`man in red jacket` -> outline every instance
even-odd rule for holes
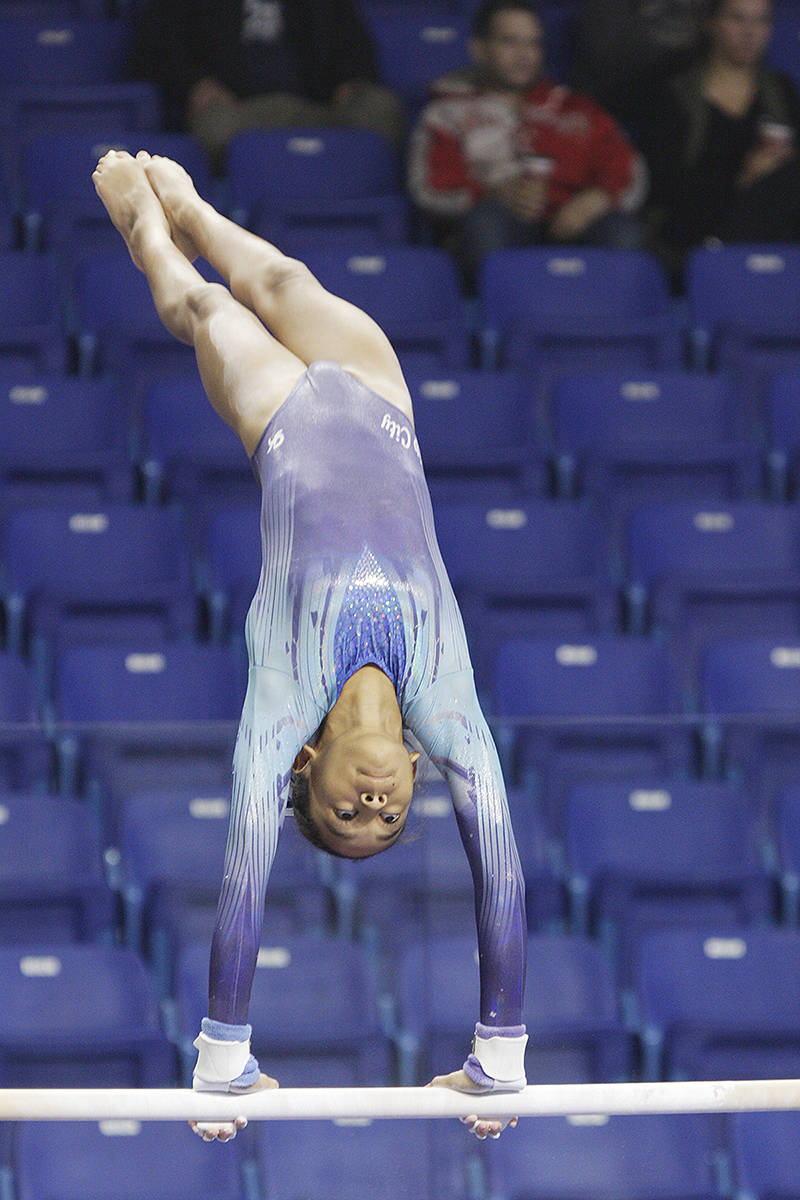
[[[481,258],[492,249],[548,242],[636,247],[642,244],[642,229],[634,215],[644,199],[646,184],[644,163],[613,119],[590,98],[549,80],[544,73],[545,50],[542,24],[534,6],[526,0],[485,0],[476,13],[470,46],[474,65],[436,80],[432,98],[423,111],[411,139],[408,186],[415,204],[430,217],[456,255],[471,287]]]

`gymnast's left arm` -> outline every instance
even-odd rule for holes
[[[516,847],[499,759],[492,736],[479,705],[470,670],[446,675],[410,703],[406,716],[407,723],[447,782],[453,801],[457,823],[473,876],[480,965],[480,1018],[475,1027],[471,1050],[461,1070],[433,1081],[468,1091],[509,1093],[525,1087],[524,1057],[527,1037],[522,1017],[527,941],[523,876]]]

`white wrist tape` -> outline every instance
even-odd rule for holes
[[[193,1076],[193,1091],[214,1091],[227,1090],[229,1084],[243,1073],[250,1057],[250,1038],[242,1042],[227,1041],[213,1039],[201,1032],[192,1044],[198,1051],[198,1057]]]
[[[499,1084],[515,1084],[525,1079],[524,1055],[528,1039],[527,1034],[512,1037],[504,1036],[483,1037],[477,1032],[473,1036],[472,1052],[484,1073]]]

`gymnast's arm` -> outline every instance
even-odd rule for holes
[[[414,699],[404,714],[406,723],[448,783],[460,834],[473,875],[480,969],[480,1020],[476,1026],[472,1049],[462,1069],[473,1086],[482,1091],[515,1091],[525,1086],[524,1057],[526,1038],[522,1017],[527,941],[523,878],[510,819],[502,773],[494,741],[479,705],[470,669],[446,675]]]

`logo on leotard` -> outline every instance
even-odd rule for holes
[[[283,443],[285,439],[282,428],[278,430],[267,439],[267,454],[270,454],[274,450],[278,449]]]
[[[399,424],[386,412],[381,423],[381,429],[387,432],[388,436],[393,440],[397,441],[406,449],[413,449],[419,459],[421,460],[421,456],[417,440],[408,426]]]

